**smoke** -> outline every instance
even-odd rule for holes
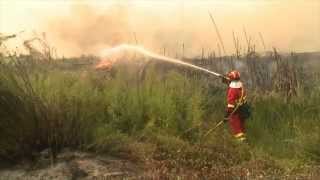
[[[167,9],[163,6],[158,8],[136,7],[128,6],[128,4],[113,4],[102,8],[98,8],[89,4],[72,4],[69,14],[49,16],[44,17],[41,24],[43,31],[47,32],[49,42],[58,49],[58,54],[66,56],[77,56],[83,54],[97,54],[103,49],[125,43],[130,44],[138,44],[163,55],[174,57],[191,56],[199,55],[202,49],[211,50],[216,47],[209,47],[212,45],[216,45],[214,32],[207,28],[203,28],[203,23],[210,27],[211,25],[209,19],[196,20],[198,15],[194,16],[184,15],[178,7],[171,7]],[[193,26],[192,22],[200,22],[200,26]]]
[[[116,45],[125,42],[129,39],[130,32],[129,31],[128,15],[125,7],[116,7],[112,6],[106,9],[102,12],[97,11],[95,8],[87,4],[77,4],[72,6],[69,15],[49,17],[44,24],[53,45],[58,46],[58,49],[62,49],[66,55],[75,55],[95,53],[99,51],[102,48]]]
[[[36,23],[41,25],[40,31],[47,32],[48,42],[57,48],[59,55],[72,56],[78,56],[82,54],[97,54],[103,49],[113,47],[120,44],[137,44],[159,54],[176,58],[198,56],[202,54],[202,48],[205,56],[214,51],[216,55],[223,54],[221,48],[219,54],[218,38],[208,14],[208,9],[212,12],[222,37],[228,55],[235,52],[232,36],[233,30],[240,41],[243,53],[246,47],[246,42],[243,33],[245,27],[249,37],[256,46],[256,51],[264,51],[265,49],[260,41],[258,34],[262,33],[266,46],[266,50],[271,50],[273,46],[278,48],[282,51],[306,51],[319,50],[319,31],[320,27],[318,21],[320,3],[306,3],[301,1],[293,3],[288,7],[286,1],[257,3],[219,3],[212,1],[204,1],[208,4],[192,1],[184,2],[173,1],[168,3],[157,1],[136,1],[119,1],[108,5],[84,3],[73,3],[68,6],[68,13],[50,14],[43,15],[42,21]],[[59,7],[54,9],[59,12]],[[287,19],[295,19],[290,21]]]

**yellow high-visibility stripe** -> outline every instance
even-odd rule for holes
[[[234,137],[239,138],[243,137],[244,135],[244,133],[239,133],[235,135],[234,136]]]
[[[228,104],[227,107],[230,108],[234,108],[236,106],[232,104]]]

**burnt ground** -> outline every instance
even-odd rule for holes
[[[293,179],[297,180],[312,179],[320,179],[320,166],[308,166],[295,169],[289,172],[284,169],[276,167],[271,161],[265,160],[253,160],[231,167],[216,167],[201,171],[197,171],[187,168],[170,168],[168,164],[167,160],[160,161],[150,160],[146,162],[141,162],[104,155],[99,155],[91,153],[66,150],[58,155],[54,163],[46,151],[42,152],[38,160],[33,162],[25,161],[13,166],[6,165],[0,162],[0,180],[59,180],[77,180],[106,179],[232,179]]]
[[[9,179],[18,180],[31,179],[29,180],[46,179],[62,179],[71,180],[78,179],[82,180],[91,179],[130,179],[138,176],[142,171],[142,166],[137,164],[130,161],[108,156],[101,156],[83,152],[65,152],[58,155],[55,163],[47,156],[42,156],[35,162],[23,162],[18,165],[12,166],[3,167],[0,171],[0,180],[5,180]]]

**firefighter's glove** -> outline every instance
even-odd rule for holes
[[[227,86],[230,82],[230,80],[225,76],[221,76],[221,79],[222,83],[227,84]]]

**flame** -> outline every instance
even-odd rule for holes
[[[112,68],[113,64],[113,62],[109,59],[104,59],[100,61],[95,67],[95,69],[100,70],[110,70]]]

